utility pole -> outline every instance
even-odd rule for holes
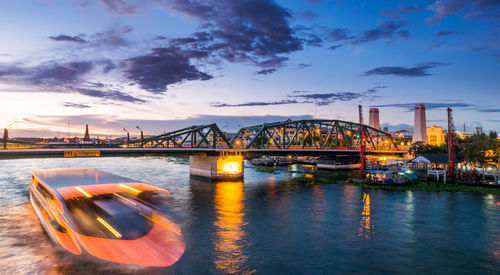
[[[364,133],[363,120],[362,109],[362,105],[358,105],[359,113],[359,121],[360,141],[360,167],[359,174],[360,172],[360,177],[364,178],[365,162],[365,154]]]
[[[448,161],[449,159],[448,168],[448,174],[451,179],[453,179],[455,174],[455,164],[456,160],[455,151],[455,146],[457,145],[457,141],[455,133],[454,125],[453,123],[452,110],[451,108],[447,108],[448,118],[448,132],[447,136],[448,146]]]

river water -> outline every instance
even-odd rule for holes
[[[212,183],[189,178],[189,159],[161,157],[140,157],[136,158],[37,159],[0,160],[0,274],[70,274],[131,273],[137,274],[272,273],[385,273],[390,272],[411,274],[434,273],[500,273],[500,196],[474,193],[390,191],[335,184],[336,174],[332,173],[332,184],[316,184],[312,174],[304,173],[312,167],[299,167],[283,168],[271,174],[252,167],[245,168],[245,181]],[[95,168],[162,187],[171,192],[171,206],[177,210],[186,245],[185,253],[177,263],[167,268],[146,268],[94,261],[71,255],[54,248],[43,232],[29,202],[29,179],[31,169],[56,168],[60,167],[82,167]],[[306,176],[310,183],[295,184],[291,178]]]

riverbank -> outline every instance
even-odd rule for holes
[[[313,177],[307,176],[292,179],[295,183],[308,183],[313,182],[327,184],[341,184],[359,186],[366,188],[390,190],[407,191],[409,190],[414,191],[432,191],[455,192],[477,192],[485,194],[489,194],[500,195],[500,188],[484,186],[477,186],[471,185],[450,183],[446,184],[441,183],[420,181],[414,184],[410,185],[396,186],[398,185],[372,185],[360,183],[349,182],[349,179],[353,174],[349,172],[344,172],[334,175],[334,177],[323,172],[318,172],[313,174]]]

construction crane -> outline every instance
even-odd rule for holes
[[[364,177],[365,163],[365,148],[364,139],[365,137],[363,124],[362,105],[358,105],[359,113],[359,122],[360,142],[360,170],[359,168],[360,177]]]
[[[449,159],[448,168],[448,175],[450,178],[454,178],[455,174],[455,162],[456,164],[455,148],[458,144],[455,131],[452,114],[452,110],[451,108],[447,108],[448,116],[448,131],[447,135],[448,149],[448,161]]]

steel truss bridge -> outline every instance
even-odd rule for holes
[[[364,140],[367,151],[399,151],[390,134],[366,125],[362,127],[362,133],[358,123],[339,120],[289,120],[287,121],[263,124],[241,128],[233,138],[229,140],[216,124],[193,126],[151,137],[144,139],[134,139],[129,142],[129,147],[178,148],[202,148],[243,150],[254,149],[275,150],[279,149],[295,151],[300,150],[360,150],[361,140]]]

